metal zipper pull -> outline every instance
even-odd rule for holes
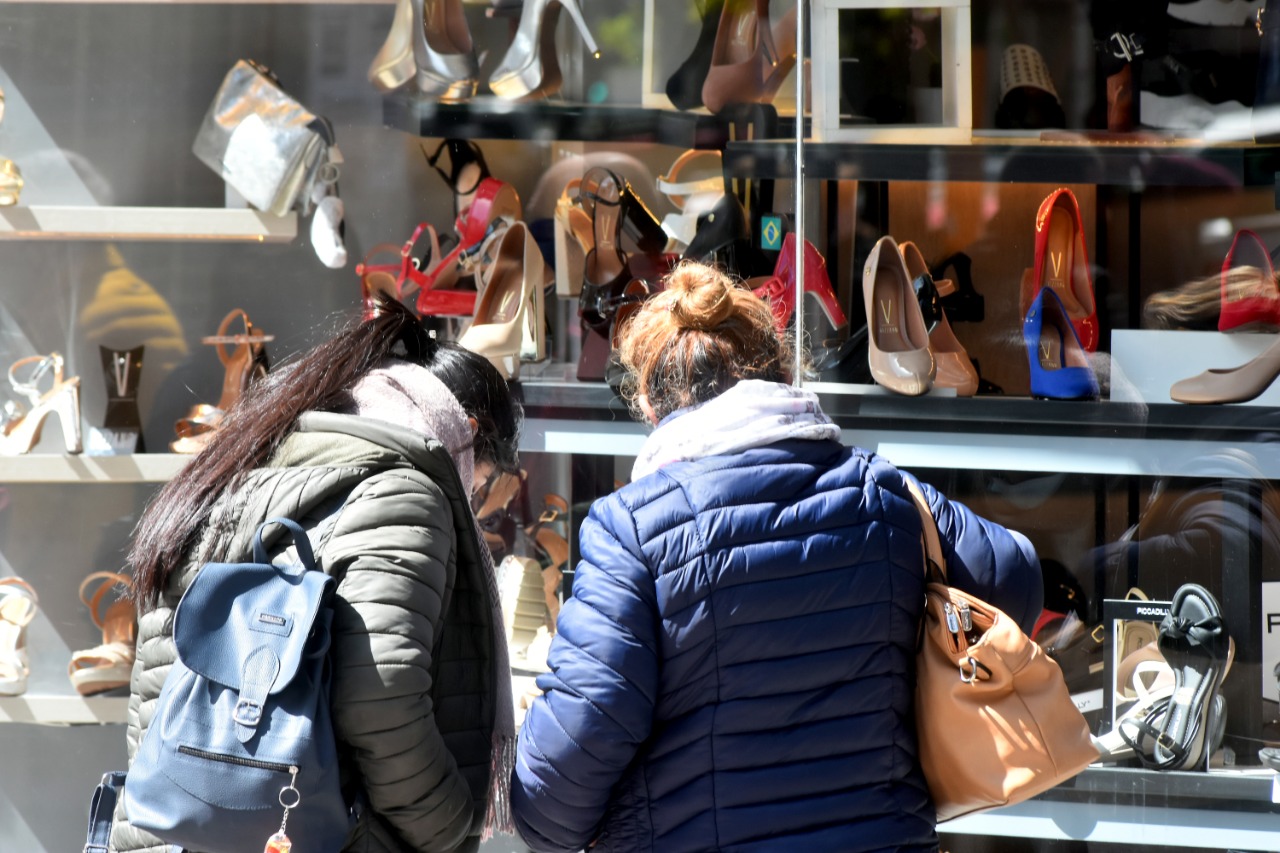
[[[973,630],[973,623],[970,608],[967,603],[961,602],[959,611],[960,619],[963,630],[967,633]]]
[[[955,610],[950,602],[944,602],[944,613],[946,620],[948,630],[954,635],[958,635],[960,630],[959,621]]]

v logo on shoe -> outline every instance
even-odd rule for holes
[[[887,300],[882,300],[880,303],[881,311],[886,325],[892,323],[892,302]]]
[[[1061,282],[1062,268],[1062,264],[1063,260],[1062,253],[1053,253],[1051,256],[1051,260],[1053,267],[1055,281]]]

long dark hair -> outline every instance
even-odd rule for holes
[[[477,461],[490,462],[503,471],[517,471],[522,410],[499,372],[486,358],[449,342],[437,342],[406,307],[393,299],[380,302],[375,318],[350,325],[283,368],[276,370],[247,390],[227,414],[206,448],[154,496],[140,519],[127,558],[133,569],[134,599],[143,607],[156,606],[173,572],[187,558],[220,495],[237,485],[244,475],[267,462],[295,426],[300,415],[309,411],[339,411],[350,407],[350,391],[359,379],[391,357],[422,365],[447,386],[478,425],[474,446]]]

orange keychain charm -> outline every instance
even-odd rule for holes
[[[290,811],[298,806],[301,800],[300,794],[296,787],[296,782],[298,771],[298,767],[290,767],[291,777],[289,785],[280,791],[279,798],[280,805],[284,808],[283,819],[279,830],[268,839],[263,853],[292,853],[292,843],[286,833],[287,824]]]
[[[268,840],[263,853],[291,853],[292,848],[292,844],[288,836],[281,832],[277,832]]]

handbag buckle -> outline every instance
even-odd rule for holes
[[[978,680],[978,673],[980,665],[976,659],[971,655],[966,657],[964,661],[959,664],[960,678],[963,683],[970,684],[975,684]],[[967,663],[969,670],[965,671]]]
[[[258,704],[242,698],[235,707],[233,714],[233,719],[235,722],[248,727],[256,727],[260,722],[262,718],[263,710],[262,706]]]

